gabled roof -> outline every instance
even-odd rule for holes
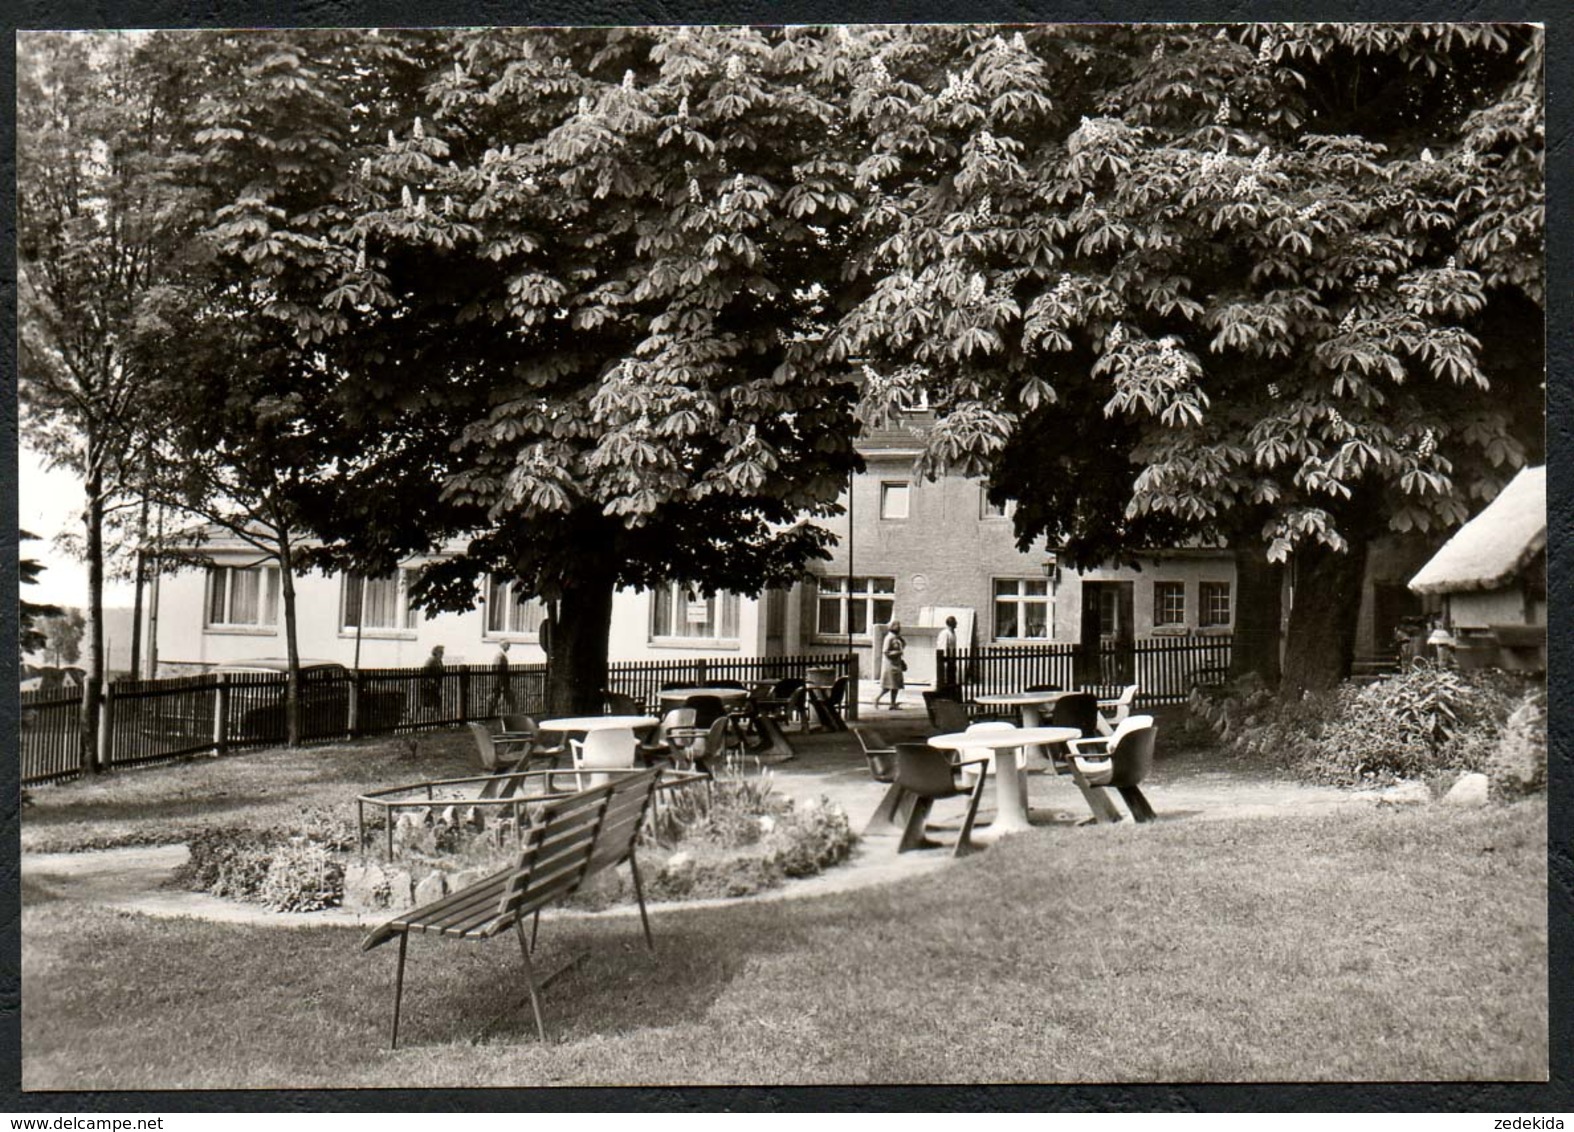
[[[1547,530],[1545,466],[1523,469],[1486,508],[1464,525],[1411,580],[1408,588],[1418,593],[1443,593],[1493,590],[1508,586],[1519,572],[1545,547]]]

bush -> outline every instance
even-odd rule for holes
[[[1329,719],[1308,751],[1301,752],[1298,769],[1314,780],[1338,784],[1387,783],[1403,778],[1420,778],[1484,770],[1521,687],[1516,678],[1491,669],[1468,674],[1418,661],[1405,671],[1364,687],[1345,684],[1335,694]]]
[[[1547,715],[1545,690],[1528,692],[1510,714],[1487,761],[1486,769],[1494,792],[1506,799],[1545,791],[1547,782]]]
[[[857,840],[845,812],[823,797],[815,802],[791,810],[773,831],[773,839],[778,845],[775,855],[776,863],[786,877],[802,877],[814,875],[846,859]]]
[[[1404,778],[1435,778],[1484,768],[1491,758],[1508,715],[1524,692],[1523,678],[1495,670],[1461,672],[1418,661],[1405,671],[1365,686],[1347,682],[1330,692],[1286,703],[1254,679],[1194,691],[1189,705],[1192,727],[1210,731],[1225,753],[1261,765],[1280,767],[1311,781],[1340,785],[1380,785]]]
[[[187,889],[230,899],[263,904],[279,910],[308,911],[337,905],[342,899],[343,866],[330,855],[355,849],[358,838],[356,823],[327,808],[302,808],[290,827],[260,830],[234,829],[204,829],[189,837],[189,860],[176,875],[176,883]]]
[[[693,899],[749,895],[779,885],[786,878],[812,876],[846,859],[857,840],[845,813],[824,798],[801,807],[775,794],[768,774],[759,778],[717,781],[709,790],[694,788],[673,792],[653,826],[652,842],[669,854],[648,887],[651,900]]]
[[[344,868],[323,844],[300,840],[274,848],[265,876],[257,893],[258,902],[278,911],[314,911],[340,904],[343,896]]]
[[[189,842],[189,861],[176,873],[176,881],[183,887],[217,896],[246,901],[255,900],[267,876],[274,840],[272,834],[250,830],[212,829],[195,834]]]
[[[1315,756],[1316,742],[1327,720],[1334,716],[1333,694],[1310,695],[1292,703],[1280,699],[1253,674],[1222,686],[1194,688],[1188,705],[1189,729],[1193,743],[1200,743],[1209,734],[1224,754],[1258,765],[1291,769]]]

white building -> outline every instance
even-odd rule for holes
[[[443,644],[448,664],[488,664],[502,641],[511,641],[511,659],[518,664],[544,660],[537,631],[545,611],[540,601],[516,601],[510,583],[491,583],[478,592],[476,607],[464,613],[426,614],[408,605],[409,581],[427,560],[414,557],[396,574],[378,578],[314,573],[295,579],[299,655],[367,668],[419,667],[435,645]],[[248,659],[284,656],[286,649],[279,569],[249,544],[214,527],[202,540],[202,551],[213,565],[187,568],[163,577],[148,616],[156,623],[158,668],[161,675],[185,673]],[[698,655],[763,654],[761,601],[731,594],[690,598],[673,586],[653,593],[619,592],[614,601],[609,654],[613,660],[676,659]]]

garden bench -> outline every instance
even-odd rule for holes
[[[390,1047],[397,1048],[406,947],[412,931],[468,940],[484,940],[513,928],[518,936],[539,1038],[546,1039],[535,975],[530,959],[541,909],[572,894],[594,873],[629,861],[647,947],[654,951],[635,853],[635,841],[648,810],[661,770],[654,768],[621,774],[612,781],[547,803],[542,808],[512,866],[449,895],[393,917],[364,937],[361,949],[370,950],[397,937],[400,941]],[[535,916],[529,941],[524,937],[524,917]]]

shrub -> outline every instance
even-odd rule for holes
[[[793,808],[775,827],[772,838],[778,845],[775,855],[776,863],[786,877],[801,877],[814,875],[846,859],[857,840],[845,812],[822,797],[816,802]]]
[[[1504,798],[1524,796],[1545,790],[1547,782],[1547,715],[1545,689],[1527,693],[1510,714],[1487,760],[1486,769],[1495,793]]]
[[[249,901],[255,899],[267,875],[274,840],[271,834],[250,830],[212,829],[196,833],[189,842],[190,860],[177,871],[176,880],[182,887],[232,899]]]
[[[1365,686],[1348,682],[1329,692],[1289,703],[1251,679],[1220,687],[1195,689],[1188,705],[1193,727],[1209,730],[1226,754],[1264,765],[1281,767],[1312,781],[1342,785],[1387,783],[1402,778],[1433,778],[1485,768],[1498,744],[1500,730],[1525,687],[1521,678],[1495,670],[1461,672],[1418,661],[1405,671]]]
[[[350,852],[358,849],[359,828],[356,820],[342,807],[306,807],[302,806],[292,821],[287,835],[303,837],[338,852]]]
[[[1468,674],[1418,661],[1405,671],[1366,686],[1342,685],[1334,696],[1329,718],[1309,750],[1300,752],[1298,769],[1315,780],[1340,784],[1375,783],[1484,769],[1520,688],[1516,678],[1491,669]]]
[[[1297,701],[1283,701],[1253,674],[1222,686],[1194,688],[1188,707],[1191,728],[1209,733],[1226,755],[1272,767],[1292,768],[1315,756],[1315,742],[1334,711],[1332,694],[1309,695]]]
[[[708,790],[692,788],[672,793],[653,827],[651,839],[662,849],[673,850],[648,886],[652,900],[692,899],[748,895],[779,885],[785,878],[812,876],[846,859],[857,840],[844,811],[823,798],[800,807],[776,794],[768,774],[756,779],[719,780]]]
[[[258,902],[278,911],[314,911],[338,905],[342,901],[344,873],[343,866],[324,845],[304,839],[275,847],[257,895]]]
[[[780,884],[781,872],[770,858],[756,854],[709,856],[679,852],[670,857],[649,885],[649,896],[654,901],[732,897],[751,895]]]

